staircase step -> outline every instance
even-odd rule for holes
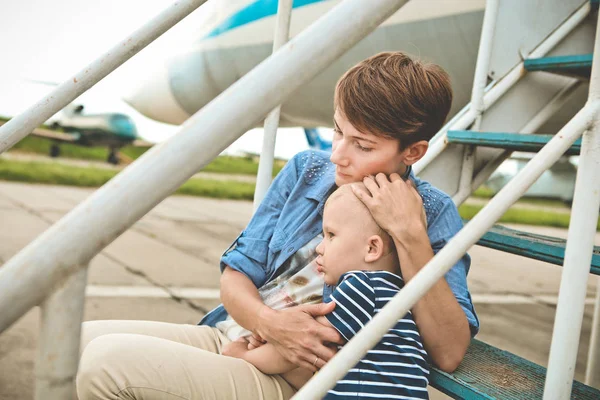
[[[593,54],[584,54],[582,55],[577,55],[561,56],[537,58],[533,59],[528,59],[524,61],[524,66],[527,71],[542,71],[579,78],[590,79]]]
[[[526,257],[559,265],[563,265],[564,256],[565,252],[566,240],[553,237],[535,234],[507,228],[499,225],[496,225],[478,241],[478,245]],[[600,246],[595,246],[593,250],[590,272],[596,275],[600,275]]]
[[[537,152],[554,137],[553,135],[508,133],[490,132],[482,132],[462,130],[460,131],[448,131],[447,136],[448,143],[466,144],[505,149],[509,150],[525,152]],[[567,151],[564,155],[579,155],[581,147],[581,137]]]
[[[429,378],[430,385],[454,398],[467,399],[542,399],[546,372],[546,368],[524,359],[506,351],[499,349],[477,340],[473,339],[463,361],[455,372],[450,375],[433,367]],[[574,380],[571,398],[580,400],[589,399],[600,399],[600,391]]]

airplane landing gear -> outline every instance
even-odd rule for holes
[[[119,159],[117,154],[118,150],[114,149],[110,149],[109,155],[107,159],[107,162],[114,165],[118,165],[119,163]]]
[[[50,157],[55,158],[59,157],[60,155],[60,146],[57,144],[52,144],[50,148],[50,152],[49,153]]]

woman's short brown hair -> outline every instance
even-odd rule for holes
[[[440,66],[415,60],[401,52],[383,52],[364,60],[346,72],[338,82],[335,92],[334,107],[340,110],[354,127],[360,131],[400,140],[401,147],[404,148],[416,142],[423,140],[429,141],[443,125],[451,106],[452,92],[449,76]]]

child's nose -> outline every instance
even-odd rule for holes
[[[323,242],[322,240],[316,248],[316,251],[318,255],[323,255]]]

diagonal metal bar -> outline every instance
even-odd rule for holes
[[[180,131],[168,141],[153,148],[55,224],[4,265],[0,270],[0,332],[4,330],[29,309],[43,300],[53,288],[77,270],[78,266],[87,265],[89,260],[216,156],[287,97],[378,26],[404,4],[407,0],[381,0],[373,3],[360,0],[346,0],[338,5],[225,91],[184,123]]]
[[[307,399],[322,398],[348,370],[358,362],[402,316],[406,314],[427,291],[466,253],[521,196],[566,150],[589,126],[600,108],[600,102],[596,101],[587,104],[528,164],[525,168],[488,203],[417,275],[405,285],[403,289],[350,341],[295,395],[293,399]]]
[[[100,57],[85,67],[35,104],[0,127],[0,153],[6,151],[63,108],[149,44],[196,9],[202,5],[207,0],[178,0],[165,10]]]

